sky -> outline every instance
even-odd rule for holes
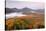
[[[21,9],[25,7],[27,7],[33,9],[43,9],[44,7],[44,3],[40,2],[34,2],[26,1],[22,1],[10,0],[6,0],[6,8],[16,8]]]

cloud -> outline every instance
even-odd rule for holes
[[[11,0],[7,0],[6,3],[6,7],[13,8],[19,8],[20,9],[26,7],[34,9],[44,8],[44,3],[40,2],[33,2],[25,1],[21,1]]]

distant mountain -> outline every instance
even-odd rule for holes
[[[14,10],[17,12],[27,12],[33,10],[31,9],[26,7],[24,8],[15,10],[17,9],[14,8],[13,10]]]
[[[31,9],[26,7],[22,9],[21,8],[21,12],[28,12],[33,10]]]
[[[15,9],[8,8],[5,8],[6,14],[15,12],[17,9],[13,10]]]
[[[44,9],[40,9],[36,10],[25,7],[25,8],[20,9],[14,8],[5,8],[6,10],[5,9],[6,13],[6,14],[13,13],[13,12],[17,12],[28,13],[28,14],[33,11],[35,12],[44,13]]]
[[[16,12],[27,12],[32,10],[28,8],[19,9],[15,8],[5,8],[6,10],[5,9],[6,13],[6,14]]]
[[[36,12],[43,13],[44,13],[45,10],[43,9],[39,9],[37,10],[36,11]]]

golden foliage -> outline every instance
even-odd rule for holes
[[[42,21],[43,23],[42,19],[43,21],[42,16],[37,17],[39,16],[33,17],[30,15],[27,16],[24,16],[20,17],[10,18],[6,20],[6,24],[8,27],[8,29],[12,29],[10,28],[14,26],[16,27],[16,23],[20,28],[26,28],[24,27],[29,28],[31,29],[33,27],[37,27],[39,25],[43,24]]]

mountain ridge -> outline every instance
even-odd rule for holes
[[[44,12],[44,9],[40,9],[36,10],[25,7],[25,8],[20,9],[14,8],[5,8],[6,14],[17,12],[28,12],[32,11],[39,12]]]

